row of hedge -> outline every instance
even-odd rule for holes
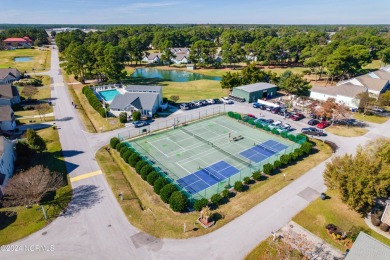
[[[103,107],[101,101],[98,99],[89,86],[85,86],[82,88],[82,92],[86,97],[89,103],[101,116],[105,118],[108,112],[106,108]]]
[[[258,128],[266,131],[276,135],[280,135],[282,137],[290,140],[291,141],[301,144],[307,141],[308,141],[308,139],[306,135],[300,134],[295,135],[291,134],[290,135],[288,131],[282,131],[281,133],[275,128],[271,130],[268,125],[264,124],[260,122],[255,123],[255,121],[253,118],[243,117],[242,118],[241,114],[234,112],[230,111],[227,113],[229,117],[245,122]]]
[[[146,181],[152,186],[154,190],[160,197],[163,202],[169,203],[170,207],[173,211],[180,212],[184,211],[187,207],[188,201],[186,197],[182,192],[178,191],[175,185],[171,184],[163,177],[158,174],[148,162],[144,161],[137,153],[128,147],[123,142],[122,144],[118,138],[115,137],[110,139],[110,146],[118,151],[122,159],[132,167],[134,168],[136,172],[140,175],[142,179]]]

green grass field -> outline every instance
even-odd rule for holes
[[[348,137],[353,137],[365,135],[368,131],[367,129],[360,127],[356,127],[338,126],[331,126],[326,129],[326,132],[341,136]]]
[[[17,68],[21,72],[32,72],[34,67],[35,71],[41,71],[46,70],[50,68],[51,60],[51,53],[50,49],[45,50],[31,49],[18,49],[16,50],[4,51],[0,51],[0,68]],[[16,57],[33,57],[33,60],[28,62],[15,62],[14,59]]]
[[[370,229],[365,223],[362,217],[356,212],[348,208],[348,206],[341,201],[337,192],[328,190],[326,194],[332,198],[325,200],[318,199],[309,204],[309,206],[295,216],[292,221],[294,221],[330,244],[343,251],[346,249],[343,246],[335,242],[327,233],[325,226],[332,223],[344,231],[348,232],[355,228],[364,232],[384,243],[390,246],[390,240]]]
[[[195,80],[197,81],[183,82],[164,82],[163,93],[165,97],[169,98],[174,95],[180,96],[179,102],[185,102],[195,100],[214,98],[219,98],[228,95],[229,90],[220,88],[220,82],[211,80]]]
[[[382,124],[388,121],[389,119],[388,117],[384,117],[375,115],[364,115],[360,113],[354,113],[354,116],[352,116],[356,119],[367,122],[379,124]]]

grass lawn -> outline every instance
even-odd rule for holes
[[[372,70],[379,69],[381,66],[382,65],[380,60],[373,60],[371,63],[363,67],[363,69],[367,69]]]
[[[43,123],[53,121],[55,120],[55,117],[53,116],[47,116],[44,118],[37,117],[35,118],[30,118],[24,119],[18,118],[17,114],[15,114],[16,118],[17,121],[18,119],[19,124],[27,125],[30,124]],[[31,121],[33,122],[30,122]]]
[[[281,259],[279,254],[278,253],[277,249],[279,249],[282,254],[282,255],[287,258],[281,258],[283,259],[287,259],[291,260],[296,259],[298,260],[303,259],[303,255],[297,250],[293,249],[292,251],[289,250],[290,246],[281,240],[277,241],[274,242],[272,237],[268,237],[267,239],[263,241],[250,252],[245,258],[245,260],[271,259]],[[286,255],[284,254],[282,253],[286,253]]]
[[[44,203],[48,218],[48,222],[44,219],[42,211],[38,210],[39,206],[35,205],[31,208],[27,208],[23,206],[5,208],[1,208],[0,211],[9,211],[16,212],[17,216],[15,220],[9,219],[8,223],[0,223],[0,245],[8,244],[27,236],[39,230],[58,216],[63,209],[65,209],[71,198],[72,194],[71,187],[68,185],[57,190],[56,195],[53,200],[47,201]],[[35,165],[42,165],[49,168],[50,170],[65,174],[67,173],[65,163],[64,163],[61,151],[61,146],[57,130],[53,130],[52,128],[48,128],[37,131],[38,134],[45,140],[47,147],[47,151],[35,154],[28,162],[23,164],[22,167],[26,169]]]
[[[331,126],[326,129],[326,132],[341,136],[348,137],[353,137],[365,135],[368,131],[368,130],[362,127],[357,127],[339,126]]]
[[[181,82],[168,82],[164,83],[163,92],[164,96],[168,98],[172,96],[172,95],[176,95],[180,97],[179,102],[182,102],[195,100],[213,98],[219,98],[228,95],[229,90],[221,88],[219,81],[207,80],[195,80],[197,81]]]
[[[327,233],[325,227],[328,224],[333,224],[335,225],[344,231],[350,231],[352,227],[356,227],[361,230],[380,241],[390,246],[390,240],[370,229],[365,223],[363,218],[356,212],[348,208],[348,206],[341,201],[336,191],[332,191],[328,190],[326,194],[332,198],[325,200],[318,199],[309,204],[309,206],[295,216],[292,220],[324,240],[328,243],[345,252],[345,248],[334,241]]]
[[[114,194],[124,193],[124,200],[119,202],[126,216],[133,225],[145,232],[157,237],[184,238],[199,236],[211,232],[233,220],[286,186],[291,182],[284,180],[283,174],[278,174],[270,177],[266,180],[252,184],[248,191],[239,193],[227,203],[218,207],[214,212],[221,216],[215,227],[209,229],[205,229],[198,227],[191,231],[183,233],[183,223],[192,228],[194,223],[199,216],[199,212],[193,212],[185,214],[180,214],[172,212],[167,205],[163,203],[159,197],[154,193],[153,189],[147,182],[143,181],[139,175],[123,161],[115,150],[111,149],[108,151],[103,148],[96,153],[96,158],[102,170],[105,174],[108,182]],[[310,156],[303,159],[297,163],[286,168],[281,172],[286,174],[289,180],[295,180],[306,172],[331,156],[332,152],[331,148],[319,141],[315,141],[317,152]]]
[[[385,123],[389,119],[388,117],[384,117],[376,115],[364,115],[360,113],[354,113],[354,118],[359,120],[374,123],[381,124]]]
[[[44,51],[36,49],[16,49],[18,50],[13,50],[7,51],[9,50],[0,51],[0,68],[7,68],[9,67],[13,68],[17,68],[21,72],[27,71],[28,72],[32,72],[33,67],[37,71],[41,71],[46,70],[50,68],[51,58],[51,53],[50,49],[44,50]],[[16,57],[33,57],[33,60],[26,62],[15,62],[14,59]]]

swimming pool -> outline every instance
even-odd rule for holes
[[[14,60],[16,62],[28,62],[33,60],[33,57],[15,57]]]
[[[109,90],[99,91],[100,96],[104,99],[104,101],[108,102],[112,101],[115,97],[115,96],[119,94],[119,91],[115,89],[113,89]]]

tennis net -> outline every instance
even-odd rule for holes
[[[256,146],[266,151],[270,152],[274,154],[278,153],[280,151],[274,150],[272,149],[262,145],[263,144],[259,144]]]
[[[209,176],[213,177],[215,179],[219,182],[223,180],[223,178],[217,177],[217,174],[219,175],[221,174],[211,172],[212,171],[208,168],[203,168],[202,170],[209,174]]]
[[[205,143],[209,145],[210,145],[210,142],[199,136],[194,134],[194,133],[191,132],[186,129],[182,128],[181,129],[182,131],[192,136]]]

